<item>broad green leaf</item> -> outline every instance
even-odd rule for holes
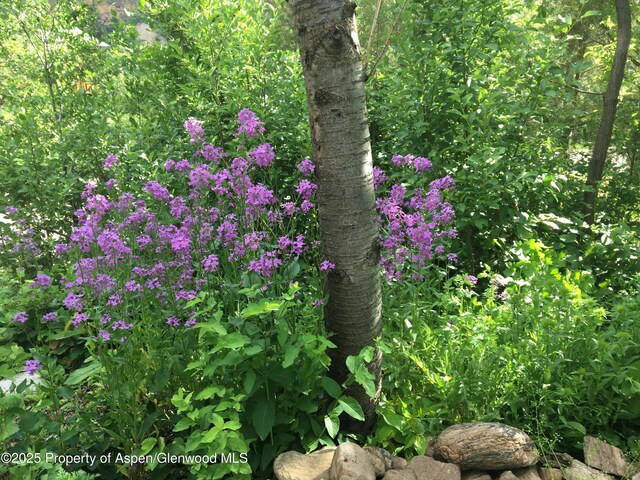
[[[94,360],[86,366],[78,369],[72,372],[64,383],[64,385],[76,385],[82,383],[82,382],[95,374],[99,373],[103,368],[99,362]]]
[[[321,384],[325,391],[332,397],[338,399],[342,393],[342,390],[340,386],[336,381],[329,377],[323,376],[321,380]]]
[[[324,424],[330,437],[335,438],[339,431],[340,427],[340,422],[338,416],[324,416]]]
[[[271,401],[261,401],[255,409],[252,416],[252,424],[260,438],[263,440],[268,436],[275,422],[275,404]]]
[[[282,364],[283,368],[287,368],[292,365],[295,360],[298,356],[300,351],[300,346],[297,346],[293,347],[289,347],[286,352],[284,360]]]
[[[262,299],[257,303],[250,304],[242,311],[241,316],[244,318],[261,315],[275,311],[279,309],[282,303],[282,302],[264,299]]]
[[[354,398],[347,396],[338,399],[339,405],[343,408],[344,412],[351,416],[353,418],[360,421],[364,420],[364,413],[360,405]]]
[[[157,438],[153,437],[149,437],[151,438],[147,438],[142,442],[138,455],[142,456],[148,454],[153,448],[156,444],[157,442]]]

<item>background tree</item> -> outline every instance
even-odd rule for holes
[[[611,139],[620,89],[622,84],[631,38],[631,13],[629,0],[616,0],[617,34],[616,48],[608,84],[604,96],[601,120],[589,165],[587,181],[588,190],[584,194],[585,210],[585,219],[590,225],[594,221],[599,182],[603,175],[607,153]]]
[[[313,160],[316,166],[318,189],[319,223],[324,256],[336,266],[328,274],[325,288],[329,299],[325,307],[325,326],[337,348],[331,352],[331,377],[342,383],[349,373],[345,363],[347,356],[358,354],[364,346],[372,345],[381,332],[381,296],[372,159],[365,96],[364,78],[355,19],[355,4],[344,0],[294,0],[290,2],[295,19],[295,27],[304,70],[312,136]],[[360,431],[369,431],[373,424],[376,398],[370,398],[361,387],[355,385],[350,393],[362,405],[366,421],[354,427]],[[376,376],[377,392],[380,387],[381,355],[378,351],[369,367]]]

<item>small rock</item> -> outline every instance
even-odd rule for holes
[[[463,472],[461,478],[461,480],[492,480],[490,475],[486,472],[482,471],[477,471],[473,470],[471,471]]]
[[[432,436],[428,436],[425,438],[426,442],[426,449],[424,453],[425,456],[433,457],[435,453],[435,451],[434,447],[436,438]]]
[[[563,474],[560,469],[554,468],[541,467],[538,469],[538,473],[541,479],[542,480],[563,480]]]
[[[585,463],[589,466],[604,472],[619,476],[623,476],[628,471],[629,465],[621,450],[605,442],[590,436],[584,436],[584,449]]]
[[[392,463],[391,468],[395,470],[402,470],[406,468],[408,464],[407,460],[401,457],[394,457]]]
[[[393,456],[389,452],[382,448],[376,447],[365,447],[364,449],[370,457],[371,462],[374,467],[376,473],[376,477],[382,477],[386,471],[392,469]]]
[[[514,470],[513,473],[521,480],[541,480],[536,467],[534,466],[525,468],[519,469]]]
[[[592,468],[581,462],[574,459],[569,467],[564,470],[564,477],[568,480],[612,480],[615,478],[610,475],[604,473]]]
[[[573,459],[569,454],[564,453],[560,453],[552,452],[547,454],[543,454],[540,460],[540,463],[545,466],[552,468],[560,469],[571,466]]]
[[[460,468],[456,465],[449,463],[444,463],[427,456],[416,456],[411,459],[407,466],[407,470],[413,470],[416,472],[416,476],[421,480],[461,480],[461,475]]]
[[[518,480],[518,478],[512,471],[506,470],[508,471],[505,471],[500,475],[499,480]]]
[[[403,470],[389,470],[384,476],[381,480],[419,480],[417,476],[415,471],[407,469]]]
[[[322,449],[305,455],[294,451],[288,451],[281,454],[275,459],[273,467],[275,476],[279,480],[329,480],[329,471],[336,447],[326,447]]]
[[[528,435],[516,428],[497,423],[469,423],[452,426],[446,429],[438,436],[435,446],[435,458],[459,465],[461,469],[498,470],[527,467],[535,464],[538,456],[536,447]]]
[[[329,480],[375,480],[376,476],[374,468],[369,459],[369,455],[361,447],[356,444],[347,442],[340,445],[336,448],[331,464],[329,475]]]

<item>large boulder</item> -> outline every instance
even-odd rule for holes
[[[354,443],[347,442],[340,445],[336,448],[330,468],[329,475],[329,480],[376,480],[376,474],[368,453],[361,447]]]
[[[533,442],[528,435],[516,428],[498,423],[469,423],[451,426],[439,435],[434,446],[435,458],[459,465],[461,469],[492,470],[506,470],[531,466],[535,464],[538,458],[538,452]]]
[[[461,480],[461,473],[458,466],[450,463],[445,463],[435,460],[428,456],[423,456],[419,455],[412,458],[407,465],[407,470],[412,470],[416,472],[416,476],[421,480]]]
[[[322,449],[309,454],[303,454],[293,451],[288,451],[281,454],[275,459],[273,467],[275,476],[279,480],[329,480],[329,472],[336,447],[326,447]]]
[[[585,463],[589,466],[604,472],[618,476],[626,476],[629,470],[629,464],[621,450],[605,442],[590,436],[584,436],[584,451]]]

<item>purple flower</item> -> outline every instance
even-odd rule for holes
[[[433,180],[430,184],[430,189],[435,190],[451,190],[454,188],[455,184],[454,180],[450,176],[446,176],[439,179]]]
[[[110,153],[112,154],[108,154],[104,162],[104,169],[108,170],[110,169],[118,163],[118,159],[117,155]]]
[[[180,320],[178,318],[174,316],[170,316],[167,320],[167,322],[166,323],[171,326],[177,326],[180,324]]]
[[[109,341],[111,338],[111,333],[105,330],[99,330],[98,336],[101,337],[104,342]]]
[[[48,275],[44,274],[37,274],[33,281],[30,285],[30,288],[40,287],[41,288],[46,288],[50,286],[51,284],[51,279]]]
[[[298,207],[294,203],[289,201],[282,204],[281,206],[283,210],[285,215],[289,216],[293,215],[298,211]]]
[[[296,166],[301,171],[304,176],[308,176],[314,173],[315,168],[315,164],[310,159],[306,158]]]
[[[316,299],[312,301],[312,305],[315,307],[320,307],[324,305],[324,301],[321,299]]]
[[[174,167],[176,163],[174,160],[170,159],[168,159],[165,163],[165,170],[168,172],[170,172]]]
[[[385,172],[381,169],[375,166],[373,168],[373,176],[374,188],[377,189],[381,186],[383,182],[387,180],[387,176]]]
[[[106,188],[110,190],[117,187],[118,186],[116,180],[114,179],[110,179],[105,182],[105,184]]]
[[[302,179],[299,183],[296,188],[296,192],[301,196],[301,198],[306,200],[310,198],[318,188],[316,184],[313,183],[306,179]]]
[[[144,189],[153,196],[155,200],[166,201],[168,202],[170,200],[171,196],[169,192],[166,187],[162,186],[161,184],[156,181],[150,181],[145,185]]]
[[[244,133],[247,138],[257,137],[261,133],[265,131],[263,122],[260,122],[255,113],[246,108],[239,112],[237,121],[240,126],[234,136],[237,137]]]
[[[476,285],[478,281],[477,277],[476,277],[472,275],[466,275],[468,276],[464,277],[472,283],[472,285]]]
[[[8,216],[12,216],[18,213],[18,209],[15,207],[10,205],[6,207],[6,210],[5,210]]]
[[[422,157],[416,157],[413,161],[413,163],[414,167],[417,172],[426,171],[430,169],[431,169],[432,165],[431,161],[429,159]]]
[[[208,144],[201,146],[201,148],[195,152],[195,155],[200,155],[207,161],[217,164],[221,158],[225,157],[226,155],[222,148],[218,147]]]
[[[218,257],[214,254],[210,254],[212,255],[207,256],[202,262],[203,267],[205,271],[205,272],[210,273],[215,272],[218,268],[219,264]]]
[[[25,311],[23,311],[16,313],[13,317],[13,322],[22,323],[23,323],[27,322],[28,318],[28,317]]]
[[[331,271],[335,269],[335,264],[329,261],[329,260],[325,260],[321,263],[320,267],[320,271]]]
[[[214,176],[209,170],[209,166],[205,164],[199,164],[190,172],[189,177],[190,177],[189,184],[194,190],[199,191],[206,189],[209,185],[210,181],[214,180]]]
[[[266,167],[272,163],[274,159],[275,155],[274,151],[271,145],[267,144],[262,144],[248,154],[249,157],[254,160],[259,167]]]
[[[308,213],[315,205],[315,204],[308,200],[304,200],[301,204],[300,208],[304,213]]]
[[[83,294],[76,294],[72,292],[69,292],[65,299],[64,298],[63,303],[67,309],[72,310],[70,309],[75,309],[77,312],[81,311],[84,306],[83,301],[82,303]]]
[[[184,128],[191,137],[191,143],[202,142],[205,140],[205,133],[202,127],[202,122],[193,117],[189,117],[184,123]]]
[[[42,320],[43,323],[52,322],[58,321],[57,320],[57,313],[55,312],[50,312],[43,315]]]
[[[251,260],[247,270],[253,271],[265,277],[270,277],[278,266],[282,265],[282,260],[277,257],[277,251],[268,251],[261,255],[260,260]]]
[[[76,313],[74,316],[72,321],[74,328],[78,328],[80,324],[88,321],[90,317],[86,314],[82,313]]]
[[[457,255],[453,253],[449,253],[448,255],[447,253],[447,258],[450,262],[455,263],[458,261],[458,257]]]
[[[30,375],[34,375],[36,371],[41,370],[43,367],[39,361],[34,359],[30,359],[32,360],[27,360],[25,363],[24,371]]]

